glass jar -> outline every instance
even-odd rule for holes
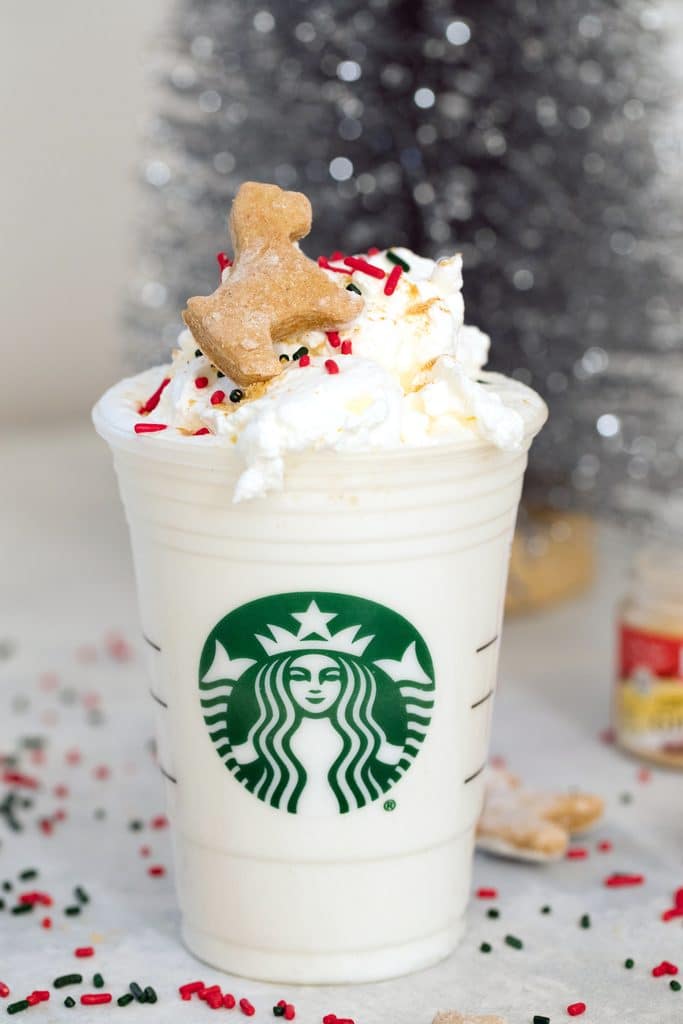
[[[643,548],[635,559],[628,591],[620,607],[618,630],[618,666],[613,708],[613,717],[616,740],[626,750],[640,757],[667,766],[683,769],[683,550],[661,544]]]

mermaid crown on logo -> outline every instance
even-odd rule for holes
[[[273,638],[257,635],[256,638],[269,656],[301,650],[328,650],[336,653],[353,655],[360,657],[374,638],[373,635],[357,637],[362,625],[353,625],[332,634],[327,623],[338,616],[334,613],[322,613],[315,601],[311,601],[305,612],[290,613],[300,624],[296,634],[274,624],[267,624]]]

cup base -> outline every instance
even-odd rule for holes
[[[254,980],[272,983],[316,985],[369,983],[387,980],[427,968],[448,957],[458,945],[464,931],[465,923],[464,917],[460,917],[449,928],[413,942],[379,949],[325,954],[307,952],[284,952],[238,946],[205,932],[183,926],[182,939],[191,953],[206,964],[225,972]]]

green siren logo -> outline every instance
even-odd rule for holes
[[[310,592],[275,595],[245,604],[224,617],[207,637],[199,663],[199,688],[204,719],[219,756],[240,783],[262,801],[287,812],[319,817],[352,811],[384,796],[409,768],[426,735],[433,707],[434,673],[430,653],[422,637],[405,618],[386,607],[365,599],[334,593]]]

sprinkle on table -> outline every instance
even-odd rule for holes
[[[490,943],[486,942],[482,942],[479,948],[481,953],[489,953],[492,951],[492,947]]]
[[[75,1000],[71,996],[67,996],[64,1001],[64,1006],[68,1008],[73,1008],[76,1004]]]
[[[498,899],[498,890],[493,887],[480,887],[476,892],[476,898],[485,900],[489,899]]]
[[[165,868],[161,865],[151,865],[148,869],[148,874],[153,877],[161,877],[165,875]]]
[[[92,946],[85,946],[83,947],[77,947],[74,951],[74,955],[78,958],[86,958],[94,956],[95,951]]]
[[[674,979],[669,982],[670,989],[674,991],[680,991],[682,986],[680,982]]]
[[[13,1003],[7,1006],[7,1013],[11,1015],[21,1012],[29,1008],[30,1004],[27,999],[23,999]]]
[[[612,841],[607,840],[601,840],[597,845],[597,850],[602,853],[612,852],[613,847]]]
[[[71,973],[56,977],[53,981],[53,987],[58,989],[73,984],[81,984],[83,980],[82,974],[78,973]]]
[[[248,999],[242,998],[239,1002],[239,1006],[242,1012],[247,1016],[253,1016],[255,1012],[255,1008]]]
[[[9,986],[5,983],[0,981],[0,997],[5,998],[10,995],[10,990]]]
[[[591,920],[590,915],[586,913],[581,916],[579,923],[581,928],[586,929],[591,928]]]
[[[578,1016],[583,1014],[586,1010],[586,1004],[583,1002],[575,1002],[577,1003],[570,1004],[567,1008],[567,1013],[571,1016]]]
[[[644,876],[640,874],[622,873],[614,873],[605,879],[604,883],[605,887],[616,888],[639,886],[645,882]]]
[[[395,266],[390,273],[384,287],[384,293],[387,297],[393,295],[403,272],[402,268],[399,266]]]
[[[624,967],[629,970],[633,968],[635,964],[634,960],[631,958],[627,958],[624,962]]]
[[[587,849],[583,847],[573,847],[568,849],[566,854],[566,858],[570,860],[586,859],[589,855],[589,853]]]
[[[522,940],[515,936],[511,935],[506,935],[504,940],[507,945],[515,949],[520,950],[523,948],[523,944]]]
[[[487,917],[491,919],[496,919],[500,917],[500,913],[499,909],[495,908],[489,908],[487,911]]]
[[[124,1007],[128,1005],[133,1002],[134,996],[129,992],[127,992],[118,997],[117,1002],[117,1006]]]
[[[81,995],[80,1000],[82,1005],[99,1005],[108,1003],[112,1001],[112,997],[111,993],[88,993]]]
[[[135,423],[134,429],[135,433],[139,434],[159,432],[168,429],[166,424],[143,422]]]
[[[550,1018],[544,1015],[535,1014],[532,1020],[532,1024],[550,1024]]]
[[[550,905],[545,905],[540,908],[540,913],[546,915],[551,913],[552,909]]]

